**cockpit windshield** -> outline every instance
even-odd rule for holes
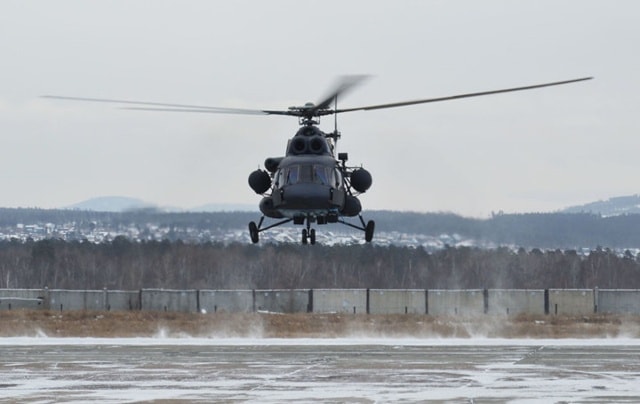
[[[318,164],[303,164],[299,165],[294,165],[281,169],[277,176],[277,181],[278,185],[290,185],[300,183],[313,183],[331,186],[338,186],[338,183],[334,168]]]

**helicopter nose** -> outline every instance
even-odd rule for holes
[[[283,204],[290,209],[322,209],[330,207],[330,188],[328,187],[316,184],[312,184],[300,183],[301,184],[290,185],[283,189],[282,198]]]

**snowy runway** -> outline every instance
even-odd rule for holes
[[[615,403],[640,401],[640,340],[529,340],[469,339],[460,340],[390,339],[193,339],[142,338],[138,339],[0,338],[0,401],[57,402],[128,402],[162,400],[206,402],[294,402],[316,400],[327,402],[534,402]]]

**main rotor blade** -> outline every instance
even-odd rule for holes
[[[334,113],[339,113],[366,110],[371,110],[400,107],[433,102],[437,102],[451,100],[495,94],[518,91],[561,85],[583,81],[590,80],[594,77],[585,77],[583,78],[533,85],[496,90],[472,93],[441,97],[400,102],[367,106],[361,107],[341,109],[335,110]]]
[[[333,104],[335,100],[338,96],[343,94],[352,89],[357,85],[364,81],[368,76],[364,75],[348,75],[340,77],[340,78],[335,87],[330,94],[326,96],[323,100],[317,103],[310,111],[313,112],[329,108]]]
[[[234,114],[253,115],[276,115],[299,116],[289,111],[254,110],[244,109],[222,108],[209,107],[205,109],[203,108],[191,108],[183,107],[177,108],[165,107],[167,108],[159,107],[124,107],[120,109],[143,111],[170,112],[206,113]]]
[[[216,113],[239,114],[255,114],[259,115],[272,114],[276,114],[289,115],[284,111],[255,110],[251,109],[231,108],[191,105],[167,103],[163,103],[142,101],[123,100],[81,97],[76,97],[49,95],[45,95],[41,98],[78,101],[108,103],[163,107],[168,107],[166,108],[158,108],[159,111],[175,110],[176,112],[181,110],[184,112],[205,112]],[[153,110],[153,108],[127,108],[130,109],[146,109]]]

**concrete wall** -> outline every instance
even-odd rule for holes
[[[487,313],[493,315],[508,315],[525,313],[530,314],[545,314],[545,290],[527,290],[505,289],[489,289],[487,292]]]
[[[0,289],[0,310],[25,309],[40,309],[44,307],[44,299],[43,290],[39,289]]]
[[[640,290],[634,289],[628,289],[606,290],[601,289],[596,291],[597,312],[602,313],[629,313],[640,314]]]
[[[549,314],[560,315],[580,315],[593,314],[595,306],[594,290],[590,289],[549,289],[548,295],[549,303]]]
[[[255,290],[255,310],[271,312],[284,313],[309,312],[309,290]]]
[[[428,314],[433,315],[458,315],[469,316],[485,313],[484,291],[480,289],[475,290],[427,290],[427,306]]]
[[[313,312],[320,313],[341,313],[364,314],[367,312],[367,289],[313,289]]]
[[[199,293],[200,310],[208,313],[223,312],[251,312],[255,309],[253,303],[254,297],[254,290],[200,290]]]
[[[106,311],[118,311],[139,310],[141,309],[140,304],[140,291],[126,291],[108,290],[107,293]]]
[[[187,312],[244,312],[263,311],[288,313],[312,311],[318,313],[343,313],[456,315],[471,316],[486,313],[496,315],[526,313],[534,314],[587,315],[596,311],[600,313],[628,313],[640,315],[640,290],[557,289],[543,290],[456,290],[330,289],[300,290],[178,290],[144,289],[137,291],[86,290],[51,290],[46,289],[0,289],[0,310],[26,309],[77,310],[137,310]]]
[[[369,289],[369,314],[426,314],[426,291],[417,289],[409,290],[377,289]]]
[[[107,295],[106,290],[59,290],[53,289],[44,291],[45,299],[45,306],[51,310],[57,310],[61,311],[68,310],[106,310],[106,299]]]
[[[198,290],[174,290],[152,289],[142,289],[140,293],[141,309],[151,311],[187,312],[198,312]]]

